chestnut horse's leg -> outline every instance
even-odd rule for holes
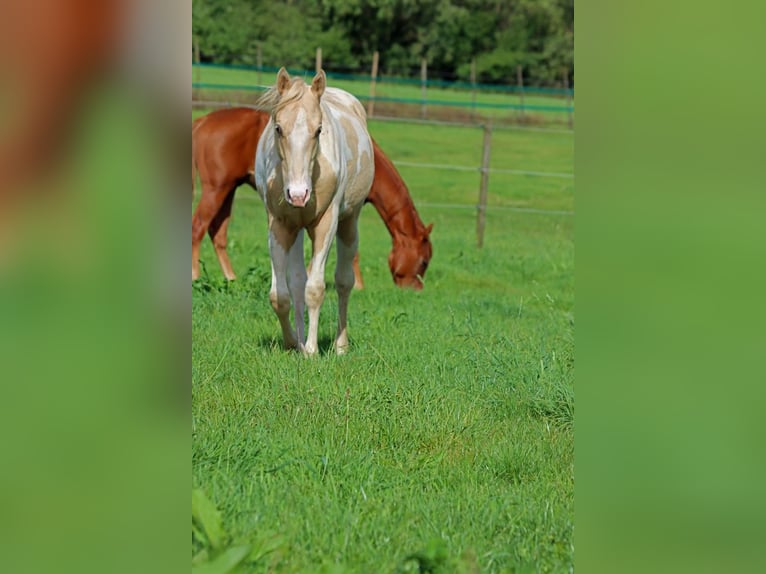
[[[336,353],[340,355],[346,353],[348,349],[347,320],[347,312],[350,293],[354,285],[355,276],[354,269],[354,264],[357,260],[358,238],[358,229],[357,225],[359,210],[353,215],[338,223],[337,234],[337,259],[335,275],[335,282],[338,295],[338,330],[335,343]]]
[[[201,198],[195,210],[192,220],[192,280],[199,278],[199,252],[200,244],[213,219],[219,211],[227,196],[228,189],[217,188],[206,185],[203,182]]]
[[[227,245],[227,231],[230,220],[233,200],[237,189],[233,188],[225,197],[218,211],[211,221],[208,229],[208,233],[212,241],[222,270],[227,280],[234,280],[236,277],[231,265],[226,249]]]
[[[353,268],[355,281],[354,284],[354,289],[360,290],[364,289],[364,284],[362,276],[359,265],[359,255],[358,251],[354,254],[353,264]]]

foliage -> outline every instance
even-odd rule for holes
[[[200,489],[193,489],[192,494],[192,542],[194,555],[192,561],[192,574],[237,574],[247,571],[255,564],[281,548],[282,542],[281,537],[256,537],[247,541],[232,541],[223,527],[221,514],[219,510]]]
[[[323,64],[327,69],[368,70],[375,50],[379,50],[381,72],[391,75],[417,75],[422,57],[429,61],[429,76],[444,79],[470,79],[470,61],[476,58],[478,79],[484,82],[515,83],[517,65],[524,66],[525,82],[546,86],[559,80],[563,69],[573,74],[573,50],[574,0],[406,0],[193,0],[193,33],[199,40],[203,60],[217,63],[256,65],[259,43],[264,64],[309,69],[313,67],[316,46],[323,48]]]

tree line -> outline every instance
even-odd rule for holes
[[[563,70],[567,70],[572,86],[574,70],[574,0],[193,0],[193,30],[203,62],[226,64],[257,65],[259,46],[264,66],[313,69],[316,47],[322,47],[324,69],[330,70],[369,73],[374,50],[379,52],[379,69],[382,74],[394,76],[417,76],[423,57],[428,61],[429,78],[469,81],[472,60],[476,60],[476,80],[481,83],[515,83],[517,66],[522,65],[525,83],[529,85],[552,85],[561,80]]]

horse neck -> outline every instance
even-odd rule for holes
[[[384,164],[380,174],[376,173],[376,178],[373,184],[374,192],[368,196],[368,200],[374,206],[383,220],[394,242],[406,238],[415,239],[424,235],[425,227],[417,212],[407,187],[392,166]]]

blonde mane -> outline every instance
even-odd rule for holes
[[[254,106],[257,109],[268,112],[273,115],[286,106],[300,99],[308,87],[301,77],[295,77],[290,79],[290,84],[284,94],[280,94],[276,85],[272,86],[257,99]]]

